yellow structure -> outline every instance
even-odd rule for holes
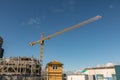
[[[48,74],[47,80],[62,80],[62,72],[63,74],[62,68],[63,64],[60,62],[56,61],[53,61],[49,62],[46,66],[47,76]]]

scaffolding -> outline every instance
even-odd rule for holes
[[[40,61],[32,57],[11,57],[9,58],[0,58],[0,77],[3,76],[1,77],[5,76],[6,78],[9,77],[14,76],[14,78],[18,76],[34,76],[32,77],[36,76],[39,76],[41,73],[40,74],[41,70],[41,66],[39,62]],[[10,80],[11,79],[4,79],[6,80]],[[13,79],[12,80],[16,80],[14,79]]]

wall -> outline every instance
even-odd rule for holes
[[[74,75],[67,75],[67,80],[86,80],[86,77],[85,79],[86,75],[76,74],[72,74]]]
[[[52,73],[51,72],[54,74],[58,73],[62,73],[62,66],[61,65],[57,65],[58,67],[58,69],[56,70],[53,69],[53,65],[50,65],[48,68],[48,73]]]
[[[91,69],[86,71],[85,74],[91,75],[102,74],[105,76],[103,77],[112,77],[112,74],[115,74],[115,69],[113,68],[109,68],[111,69]]]

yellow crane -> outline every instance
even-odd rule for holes
[[[40,44],[40,63],[42,66],[43,58],[43,51],[44,41],[49,39],[55,36],[59,35],[63,33],[74,29],[80,27],[84,25],[95,21],[102,18],[103,17],[98,15],[94,17],[79,23],[68,28],[66,28],[62,30],[50,35],[46,37],[45,38],[43,32],[41,35],[41,39],[37,41],[33,42],[30,42],[30,46],[32,46],[36,44]]]

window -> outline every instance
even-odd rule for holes
[[[57,70],[58,66],[57,65],[53,65],[53,69],[56,70]]]
[[[112,75],[113,80],[116,80],[116,76],[117,75],[113,74]]]
[[[103,80],[103,75],[99,74],[98,76],[97,74],[97,80]]]

